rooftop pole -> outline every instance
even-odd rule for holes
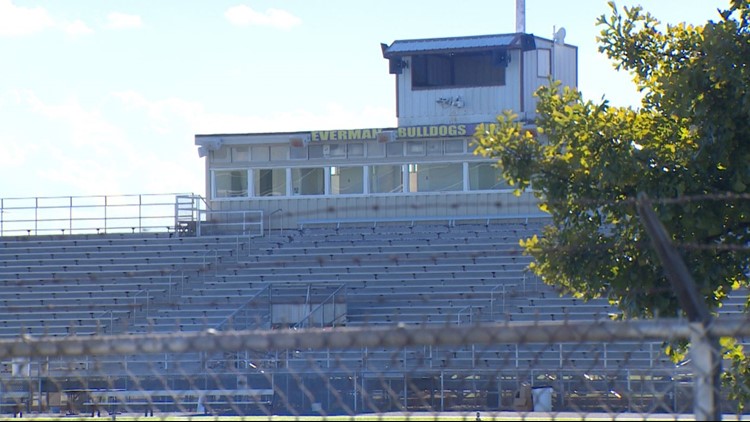
[[[525,33],[525,0],[516,0],[516,33]]]

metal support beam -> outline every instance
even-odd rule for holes
[[[709,310],[682,258],[673,246],[669,234],[653,210],[651,202],[644,193],[638,195],[637,207],[639,215],[652,241],[653,246],[662,264],[665,274],[676,294],[681,306],[691,323],[690,350],[691,361],[694,369],[694,412],[696,420],[721,420],[720,388],[721,384],[721,353],[718,337],[707,331],[713,317]]]

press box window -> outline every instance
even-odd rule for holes
[[[445,154],[460,154],[464,153],[464,145],[465,143],[463,139],[444,140],[444,144]]]
[[[212,152],[212,157],[214,162],[219,163],[226,163],[231,162],[231,153],[229,147],[223,147]]]
[[[353,158],[365,157],[364,156],[364,144],[358,143],[352,143],[347,145],[348,153],[348,157]]]
[[[409,192],[431,192],[454,191],[459,191],[463,190],[463,167],[462,163],[424,163],[420,164],[409,164]]]
[[[378,142],[369,142],[365,145],[367,145],[367,154],[368,158],[377,157],[385,157],[385,148],[386,144]]]
[[[309,158],[312,159],[319,159],[324,157],[323,145],[318,144],[316,145],[310,145],[309,148]]]
[[[386,144],[386,157],[399,157],[404,155],[404,142],[390,142]]]
[[[231,162],[248,162],[250,159],[249,147],[245,146],[240,147],[231,147],[231,155],[232,153]]]
[[[501,170],[493,163],[469,163],[469,190],[494,190],[508,188],[510,188],[503,178]]]
[[[551,75],[551,50],[547,49],[537,49],[537,77],[547,77]]]
[[[270,157],[272,161],[277,161],[286,160],[288,156],[289,147],[285,145],[276,145],[270,147]]]
[[[292,168],[292,187],[294,195],[321,195],[325,194],[325,178],[324,168]]]
[[[250,157],[253,162],[265,162],[269,161],[269,146],[252,146],[251,149],[251,157]]]
[[[505,85],[505,70],[509,61],[509,54],[505,51],[487,51],[481,52],[438,54],[424,54],[411,56],[412,88],[437,88],[457,86],[500,86]]]
[[[426,145],[427,151],[427,155],[432,156],[438,155],[442,155],[443,153],[443,141],[441,140],[435,140],[433,141],[427,141]]]
[[[333,158],[345,158],[346,156],[346,145],[344,144],[332,144],[327,146],[328,148],[328,157]]]
[[[401,165],[376,165],[369,167],[370,171],[369,178],[369,191],[372,193],[395,193],[403,191],[403,170]]]
[[[254,169],[253,172],[254,191],[254,196],[285,196],[287,183],[286,180],[286,169]]]
[[[245,146],[241,147],[223,147],[218,150],[213,152],[213,161],[217,163],[242,162],[249,162],[249,147]]]
[[[307,159],[307,154],[308,150],[306,146],[302,146],[298,147],[291,147],[290,150],[290,159],[297,160],[303,159],[301,160]]]
[[[421,156],[425,155],[425,141],[410,141],[406,143],[406,155],[411,156]]]
[[[330,167],[330,184],[331,194],[335,195],[344,194],[363,194],[363,167]]]
[[[248,174],[246,170],[231,170],[227,171],[214,171],[214,182],[215,194],[217,198],[238,197],[244,197],[248,195]]]

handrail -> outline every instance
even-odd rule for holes
[[[27,198],[0,198],[0,236],[22,236],[63,234],[138,233],[147,232],[169,232],[174,223],[174,214],[175,198],[179,196],[196,195],[181,193],[160,194],[72,196],[31,197]]]
[[[278,208],[278,209],[268,214],[268,236],[272,235],[271,234],[271,217],[277,213],[283,211],[283,209],[282,208]],[[283,214],[282,214],[279,228],[280,230],[280,235],[284,236],[283,235]]]
[[[235,249],[236,247],[235,254],[235,260],[238,264],[240,260],[240,236],[238,235],[236,236],[235,237]],[[244,238],[242,244],[242,248],[244,249],[245,242]]]
[[[298,220],[298,226],[303,229],[306,224],[330,224],[353,223],[366,223],[370,224],[401,222],[408,222],[413,225],[417,222],[445,222],[450,226],[454,226],[456,221],[477,220],[484,220],[487,225],[489,221],[494,220],[504,221],[509,220],[522,220],[527,223],[531,220],[539,219],[544,220],[551,218],[549,214],[540,212],[533,212],[531,213],[503,214],[487,215],[489,214],[457,216],[414,216],[392,217],[344,218],[322,219],[302,219]]]
[[[168,292],[168,299],[171,300],[173,296],[172,288],[173,284],[177,284],[177,285],[179,291],[174,294],[181,298],[184,293],[184,270],[176,270],[169,273]],[[177,276],[176,275],[178,271],[180,274],[178,283],[173,283],[172,280],[173,275]]]
[[[263,288],[254,295],[247,301],[239,307],[232,312],[225,318],[214,327],[217,330],[221,330],[224,324],[225,324],[237,315],[241,311],[246,308],[249,304],[256,300],[260,295],[270,288],[270,283],[266,283]]]
[[[206,258],[213,253],[214,263],[213,267],[214,275],[215,276],[218,270],[219,256],[218,252],[214,247],[202,255],[202,261],[203,279],[205,282],[209,267],[206,262]]]
[[[262,236],[265,234],[263,210],[224,210],[214,211],[200,210],[199,219],[201,223],[200,235],[209,235],[217,233],[229,234],[233,235],[239,233],[252,237],[257,236]],[[253,217],[250,222],[247,217]]]
[[[466,314],[469,316],[469,322],[472,322],[473,318],[473,305],[468,305],[458,310],[457,315],[457,324],[461,326],[461,316],[463,313],[463,311],[468,309],[470,311]]]
[[[500,284],[491,289],[490,294],[490,315],[491,321],[494,321],[494,301],[495,291],[502,287],[502,312],[505,313],[506,297],[506,287],[517,287],[519,284]]]
[[[203,202],[205,206],[207,211],[212,211],[212,209],[210,205],[203,196],[199,195],[193,195],[198,198]]]
[[[145,303],[145,317],[148,318],[149,312],[149,292],[147,289],[143,289],[139,291],[133,296],[133,301],[134,305],[133,310],[133,319],[135,319],[136,310],[137,306],[137,298],[143,293],[145,293],[146,300]]]
[[[214,263],[214,271],[218,265],[219,259],[219,254],[217,249],[216,248],[212,248],[202,255],[202,264],[205,270],[207,267],[206,258],[211,254],[213,253]]]
[[[307,320],[318,310],[332,298],[341,290],[346,286],[343,284],[338,287],[338,288],[322,301],[314,308],[310,310],[306,316],[298,321],[295,325],[292,326],[293,329],[300,328],[302,323]],[[339,318],[335,316],[334,321]],[[335,313],[335,306],[334,311]]]
[[[114,327],[114,319],[113,310],[106,310],[95,317],[97,321],[102,317],[107,315],[109,313],[110,325],[108,326],[109,330],[109,334],[114,334],[113,325]],[[103,334],[106,334],[106,328]]]

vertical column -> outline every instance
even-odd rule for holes
[[[370,166],[366,165],[364,166],[363,167],[363,194],[366,194],[365,195],[370,193],[370,181],[369,183],[370,175]]]
[[[464,162],[462,163],[463,171],[463,185],[462,190],[466,192],[470,190],[469,181],[469,164],[468,162]]]
[[[292,196],[292,191],[293,193],[292,186],[292,170],[291,168],[287,168],[285,169],[286,177],[286,185],[285,183],[286,189],[286,196],[288,197]]]
[[[697,421],[716,421],[721,420],[721,405],[719,396],[721,365],[719,340],[709,333],[704,323],[691,323],[691,343],[689,352],[694,370],[694,416]]]
[[[331,167],[329,166],[325,166],[324,169],[324,195],[331,195]]]

